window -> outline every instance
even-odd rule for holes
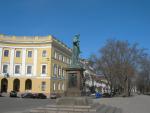
[[[57,59],[57,54],[58,53],[54,52],[54,58]]]
[[[61,62],[62,58],[62,55],[59,55],[59,59]]]
[[[41,86],[41,90],[44,91],[46,90],[46,82],[42,82]]]
[[[54,82],[53,84],[53,91],[57,90],[56,89],[56,86]]]
[[[66,63],[66,57],[64,55],[64,63]]]
[[[27,74],[32,74],[32,66],[27,66]]]
[[[60,83],[58,83],[58,88],[56,89],[60,90]]]
[[[70,60],[72,60],[68,58],[67,61],[68,64],[70,64]]]
[[[20,74],[20,65],[15,65],[15,74]]]
[[[61,61],[63,61],[63,57],[64,57],[62,54]]]
[[[70,58],[70,63],[71,65],[72,61]]]
[[[69,58],[67,58],[67,64],[69,64]]]
[[[46,57],[46,50],[43,50],[42,55],[42,57]]]
[[[4,50],[4,56],[7,57],[9,56],[9,50]]]
[[[58,65],[54,64],[54,76],[58,75],[57,74],[57,66]]]
[[[59,65],[58,71],[58,75],[60,78],[61,74],[61,67]]]
[[[42,65],[42,74],[46,74],[46,65]]]
[[[65,71],[66,70],[62,69],[62,77],[66,76],[65,75]]]
[[[32,51],[28,51],[28,57],[32,57]]]
[[[63,55],[62,60],[64,63],[65,61],[65,57]]]
[[[61,89],[64,90],[64,83],[62,83],[62,85]]]
[[[8,65],[3,65],[3,73],[8,73]]]
[[[32,83],[31,79],[27,79],[25,82],[25,90],[32,90]]]
[[[16,51],[16,57],[20,57],[21,52],[20,51]]]

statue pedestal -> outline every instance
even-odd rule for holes
[[[66,71],[68,80],[67,81],[67,90],[65,94],[65,96],[77,97],[82,95],[81,94],[83,89],[83,73],[84,69],[82,68],[67,68]]]

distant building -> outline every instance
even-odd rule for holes
[[[106,79],[103,75],[97,75],[94,80],[94,86],[96,86],[97,90],[103,94],[104,93],[110,93],[110,86],[108,85],[108,81]]]
[[[96,90],[102,93],[109,92],[110,92],[110,88],[108,84],[108,82],[103,75],[97,75],[94,69],[89,65],[89,61],[86,59],[81,59],[80,61],[83,66],[84,70],[85,69],[84,73],[85,83],[87,93],[89,91],[90,91],[91,88],[96,88],[93,90]]]
[[[94,76],[96,76],[94,69],[89,65],[89,61],[86,59],[81,59],[80,61],[84,69],[85,69],[84,73],[84,77],[85,81],[84,79],[85,86],[86,90],[85,88],[86,92],[88,92],[90,91],[90,87],[94,86]]]
[[[52,36],[40,37],[28,37],[10,36],[0,35],[0,88],[1,92],[10,92],[12,89],[21,93],[28,92],[33,92],[31,93],[37,92],[35,93],[40,92],[44,93],[48,95],[53,92],[62,93],[66,90],[66,74],[64,68],[68,67],[68,66],[71,62],[71,55],[72,53],[70,48],[69,48],[63,43]]]

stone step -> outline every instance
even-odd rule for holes
[[[28,113],[86,113],[88,112],[84,112],[72,111],[74,112],[70,111],[44,111],[34,110],[30,110],[30,112]]]
[[[89,109],[93,106],[73,106],[61,105],[46,105],[46,108],[78,108]]]
[[[82,110],[82,106],[80,107],[74,108],[70,106],[65,107],[67,106],[62,107],[64,106],[59,106],[59,107],[55,105],[50,105],[43,108],[44,107],[35,108],[37,109],[30,110],[30,113],[122,113],[122,110],[118,108],[110,106],[98,104],[96,104],[91,107],[93,108],[83,108]]]
[[[45,111],[58,111],[71,112],[89,112],[89,109],[79,108],[37,108],[34,110]]]

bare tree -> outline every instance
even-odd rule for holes
[[[146,56],[140,60],[140,68],[139,73],[137,79],[137,86],[138,90],[142,93],[150,92],[150,58],[148,55]]]
[[[139,58],[141,58],[144,53],[143,49],[139,49],[137,45],[137,44],[130,45],[127,41],[123,41],[115,40],[112,39],[107,41],[104,47],[100,49],[99,53],[100,53],[99,57],[94,58],[95,62],[94,60],[95,64],[94,67],[98,70],[104,75],[108,82],[112,91],[118,90],[121,93],[125,95],[123,96],[129,96],[132,88],[132,80],[134,77],[136,71]]]

